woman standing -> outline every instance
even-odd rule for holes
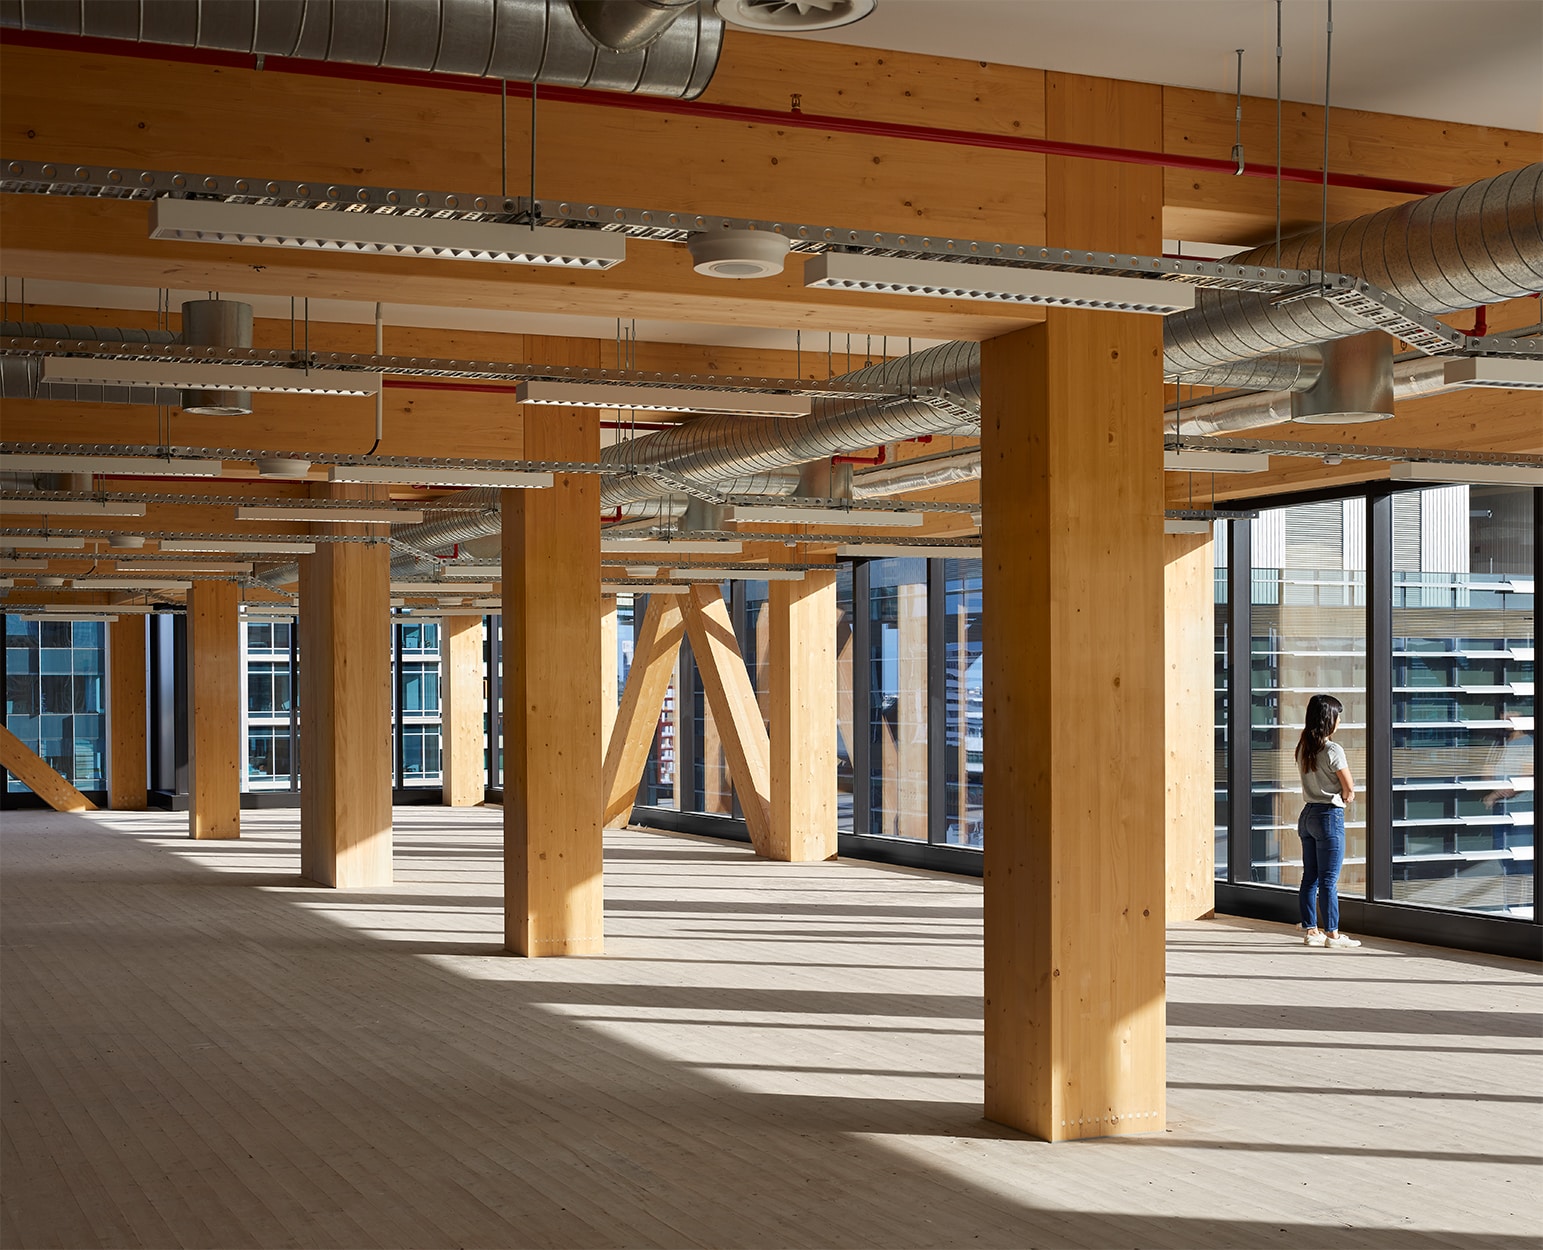
[[[1359,947],[1360,942],[1340,933],[1337,881],[1343,863],[1345,847],[1345,809],[1355,794],[1345,750],[1333,740],[1343,708],[1340,700],[1328,695],[1313,695],[1308,704],[1306,722],[1295,751],[1305,802],[1297,824],[1303,852],[1303,871],[1300,888],[1300,916],[1307,946],[1341,949]],[[1323,928],[1317,923],[1321,906]]]

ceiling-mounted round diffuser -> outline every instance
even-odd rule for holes
[[[304,459],[275,457],[259,459],[255,462],[259,476],[273,478],[304,478],[308,476],[311,466],[310,462]]]
[[[876,0],[716,0],[716,10],[723,20],[733,25],[762,31],[792,33],[836,28],[854,23],[868,16],[874,9]]]
[[[759,278],[781,273],[790,242],[785,236],[759,230],[722,230],[691,235],[688,244],[695,271],[706,276],[735,279]]]

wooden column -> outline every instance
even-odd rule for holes
[[[239,795],[242,746],[240,703],[242,697],[239,643],[239,591],[232,581],[194,581],[187,600],[188,656],[189,835],[197,839],[232,839],[240,835]]]
[[[110,738],[109,769],[109,806],[116,810],[146,810],[148,786],[146,688],[147,663],[146,650],[147,621],[143,615],[124,615],[109,627],[108,688],[108,715]]]
[[[1165,617],[1164,629],[1166,705],[1165,753],[1166,789],[1166,917],[1169,922],[1202,918],[1214,914],[1215,876],[1215,764],[1214,543],[1210,535],[1181,534],[1163,536]]]
[[[300,557],[299,694],[301,777],[301,873],[308,879],[337,888],[366,888],[392,884],[392,749],[390,663],[389,547],[383,543],[318,543],[315,554]],[[374,487],[325,487],[327,498],[371,499]],[[316,527],[319,533],[369,534],[365,527]]]
[[[604,759],[616,721],[619,697],[618,650],[618,604],[615,594],[608,594],[601,597],[600,624],[600,678],[601,754]]]
[[[763,856],[771,855],[770,744],[763,717],[718,584],[699,584],[693,586],[686,598],[686,628],[705,696],[713,714],[754,849]]]
[[[684,623],[678,595],[650,595],[642,621],[637,625],[633,658],[615,722],[607,744],[603,768],[604,820],[607,825],[624,824],[632,811],[668,688],[676,673]]]
[[[837,806],[836,573],[807,572],[803,580],[769,582],[770,639],[769,643],[771,832],[766,854],[771,859],[795,862],[827,860],[837,855]]]
[[[10,774],[56,811],[68,812],[97,810],[94,804],[50,765],[6,727],[0,724],[0,763]]]
[[[442,801],[445,806],[462,807],[480,805],[484,800],[486,787],[484,715],[487,707],[483,671],[484,622],[482,617],[446,616],[441,625],[441,747]]]
[[[1141,315],[1052,309],[1042,324],[989,341],[983,346],[982,497],[984,515],[985,817],[985,1056],[987,1117],[1048,1140],[1144,1132],[1164,1128],[1164,765],[1161,320]],[[1057,245],[1160,251],[1161,174],[1142,167],[1047,159],[1050,214],[1047,236]],[[1155,149],[1160,142],[1161,88],[1049,74],[1049,136]]]
[[[505,759],[505,941],[511,951],[528,956],[599,954],[603,949],[600,623],[599,478],[593,474],[559,475],[551,488],[503,492],[503,587]],[[543,460],[592,461],[599,457],[598,411],[525,408],[525,455]]]

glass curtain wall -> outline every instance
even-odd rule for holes
[[[868,816],[864,833],[924,841],[928,840],[928,693],[929,689],[928,608],[928,562],[923,559],[886,559],[869,562],[867,732],[869,745]]]
[[[1535,559],[1532,492],[1522,488],[1455,485],[1408,492],[1393,499],[1392,894],[1394,900],[1525,917],[1533,916],[1535,805]]]
[[[945,596],[943,652],[945,672],[943,782],[945,843],[980,848],[983,844],[983,753],[982,576],[980,560],[950,560],[943,563]]]
[[[5,691],[5,727],[79,790],[98,792],[106,789],[107,725],[105,711],[106,625],[102,622],[28,621],[6,613],[4,667]],[[7,790],[12,793],[27,792],[27,788],[7,773]]]
[[[1293,757],[1309,698],[1315,693],[1331,693],[1345,705],[1336,739],[1345,750],[1358,788],[1365,789],[1367,753],[1366,500],[1359,498],[1312,503],[1265,511],[1252,521],[1251,687],[1250,692],[1251,816],[1251,881],[1280,885],[1300,884],[1302,863],[1296,825],[1302,806],[1300,778]],[[1364,895],[1366,887],[1366,805],[1360,796],[1346,815],[1346,853],[1338,887],[1341,894]]]
[[[1214,578],[1214,664],[1215,682],[1214,833],[1215,875],[1224,881],[1228,875],[1228,840],[1230,791],[1229,782],[1229,765],[1231,710],[1231,675],[1230,668],[1231,640],[1229,523],[1216,520],[1213,524]]]
[[[838,720],[837,769],[838,832],[853,833],[854,805],[853,713],[854,687],[853,659],[855,635],[853,613],[853,569],[850,563],[841,565],[837,573],[837,713]]]
[[[440,686],[440,625],[432,621],[402,621],[393,626],[393,663],[397,679],[394,684],[397,740],[397,784],[404,787],[441,785],[442,781],[441,756],[442,732]]]
[[[296,629],[292,622],[245,622],[241,627],[242,661],[245,675],[244,736],[246,744],[246,765],[242,788],[248,791],[288,790],[297,788],[299,764],[296,653]]]

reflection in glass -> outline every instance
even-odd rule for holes
[[[944,841],[979,848],[983,845],[983,662],[982,639],[982,577],[980,560],[949,560],[945,564],[944,658],[945,662]]]
[[[1344,748],[1359,793],[1366,785],[1366,647],[1365,500],[1358,498],[1294,506],[1262,512],[1252,523],[1252,618],[1250,694],[1251,810],[1251,860],[1249,880],[1295,886],[1301,877],[1301,847],[1295,825],[1302,806],[1301,783],[1292,754],[1311,694],[1326,693],[1339,697],[1345,708],[1335,740]],[[1365,895],[1365,802],[1359,795],[1346,817],[1346,855],[1338,886],[1341,895]]]
[[[870,739],[869,834],[926,841],[928,834],[928,770],[927,713],[928,673],[927,561],[922,559],[886,559],[870,562],[869,628],[870,632],[868,733]]]
[[[1395,900],[1526,917],[1533,916],[1535,809],[1535,566],[1532,491],[1522,488],[1455,485],[1408,492],[1394,497],[1392,895]]]

